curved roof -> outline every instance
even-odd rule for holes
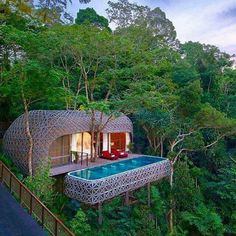
[[[90,131],[91,129],[91,115],[81,111],[69,110],[35,110],[29,112],[29,118],[30,128],[33,139],[33,169],[49,155],[49,148],[52,142],[59,137],[69,134]],[[26,134],[24,120],[24,113],[13,122],[6,132],[3,138],[3,149],[7,155],[11,157],[15,164],[21,168],[24,173],[28,173],[28,163],[27,156],[29,148],[29,143]],[[94,125],[104,124],[104,128],[102,132],[106,133],[123,132],[133,132],[133,128],[131,120],[127,116],[123,115],[115,118],[113,116],[112,118],[99,112],[96,112]]]

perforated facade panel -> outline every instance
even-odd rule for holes
[[[71,110],[35,110],[29,112],[30,125],[30,129],[33,139],[33,171],[43,161],[47,160],[51,143],[59,137],[70,134],[82,132],[90,131],[91,127],[91,115],[84,112]],[[8,156],[12,158],[13,162],[26,174],[28,174],[28,162],[27,158],[29,149],[29,142],[27,137],[24,119],[24,115],[19,116],[7,130],[3,138],[3,149]],[[107,115],[100,116],[101,113],[97,112],[95,124],[101,123],[106,125],[103,131],[104,133],[123,132],[133,132],[133,128],[132,123],[128,117],[123,115],[113,119],[107,120],[109,119]]]

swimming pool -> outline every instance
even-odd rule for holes
[[[158,180],[162,178],[170,175],[170,163],[168,159],[158,157],[146,156],[137,157],[99,166],[76,171],[69,172],[66,176],[64,181],[65,185],[65,193],[68,197],[73,198],[85,203],[91,204],[95,204],[114,197],[122,193],[136,189],[143,186],[148,183]]]
[[[131,170],[148,165],[165,160],[164,158],[147,156],[140,156],[140,157],[116,162],[96,167],[89,168],[81,170],[70,172],[69,175],[75,177],[90,180],[100,179],[103,178],[113,175],[117,174]]]

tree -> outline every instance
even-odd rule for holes
[[[53,92],[58,89],[58,83],[57,78],[53,77],[52,71],[48,71],[47,68],[36,60],[31,60],[28,58],[30,53],[29,42],[38,42],[33,32],[23,32],[20,30],[8,26],[4,26],[1,28],[6,44],[7,63],[3,62],[1,77],[1,90],[3,95],[3,99],[5,100],[11,101],[11,116],[16,117],[24,111],[24,121],[26,134],[30,143],[28,153],[29,175],[32,175],[32,160],[33,138],[30,130],[29,117],[29,108],[42,100],[55,97],[58,94],[53,95]],[[5,54],[3,54],[3,58],[5,58]]]
[[[155,216],[155,220],[156,228],[160,227],[159,228],[162,233],[166,227],[165,228],[166,222],[166,216],[165,218],[166,211],[166,207],[167,209],[166,203],[163,199],[160,193],[160,192],[157,187],[153,185],[152,187],[151,185],[151,196],[152,200],[151,211],[154,216]]]
[[[135,3],[131,3],[127,0],[120,0],[116,2],[108,2],[109,7],[107,10],[107,12],[110,22],[114,22],[120,30],[127,28],[128,30],[130,26],[140,26],[142,29],[147,28],[156,36],[170,45],[175,45],[176,35],[175,29],[171,21],[167,19],[165,13],[159,8],[151,9],[147,6],[142,6]]]
[[[37,166],[36,172],[34,176],[28,176],[24,181],[24,182],[29,189],[44,203],[49,207],[53,207],[53,201],[55,196],[54,187],[55,179],[51,177],[50,176],[50,168],[51,168],[49,163],[46,162],[41,164],[38,168]]]
[[[80,236],[87,235],[91,232],[91,228],[89,224],[87,222],[87,218],[84,212],[80,209],[79,209],[76,214],[74,218],[70,221],[70,226],[73,231],[74,232],[76,236]]]
[[[13,105],[10,112],[17,114],[17,115],[22,113],[22,109],[24,112],[24,119],[25,129],[26,135],[29,141],[28,159],[28,163],[29,175],[32,176],[33,174],[32,169],[33,141],[33,137],[30,129],[30,125],[29,112],[30,106],[34,105],[44,99],[47,101],[48,97],[54,98],[59,94],[53,94],[57,89],[57,79],[50,76],[53,75],[44,68],[36,61],[29,60],[27,61],[21,61],[17,63],[13,66],[10,71],[3,74],[4,81],[2,85],[1,90],[8,98],[10,98]]]
[[[141,17],[145,17],[150,9],[146,6],[141,6],[135,3],[131,3],[127,0],[120,0],[117,2],[108,1],[109,8],[106,10],[109,18],[111,22],[114,22],[118,27],[123,28],[124,28],[136,23]]]
[[[114,111],[112,105],[117,92],[116,86],[120,83],[117,75],[120,69],[119,60],[125,56],[124,54],[129,46],[126,45],[120,37],[113,35],[106,30],[102,30],[92,25],[84,25],[61,26],[57,26],[38,34],[37,41],[34,48],[30,51],[29,56],[39,58],[39,61],[55,72],[55,74],[61,82],[65,95],[66,109],[85,110],[91,115],[91,132],[92,140],[101,138],[99,134],[103,130],[110,119],[114,119],[118,112]],[[91,147],[92,160],[97,159],[98,147],[98,141],[95,146],[95,153]]]
[[[106,29],[110,31],[108,20],[104,17],[97,14],[95,10],[92,8],[87,8],[85,9],[80,9],[78,13],[77,14],[77,18],[75,19],[75,23],[80,25],[81,24],[88,23],[93,25],[101,29]]]
[[[16,25],[20,26],[24,26],[24,22],[25,23],[28,21],[27,18],[31,18],[33,13],[33,9],[32,8],[33,4],[31,0],[29,1],[24,1],[26,0],[21,1],[13,0],[9,0],[7,1],[2,1],[0,4],[1,15],[0,19],[0,23],[2,24],[6,23],[5,24],[16,26]]]
[[[45,24],[50,26],[56,24],[60,24],[66,22],[71,23],[73,20],[72,16],[67,12],[66,11],[66,10],[68,3],[71,3],[71,0],[61,0],[63,1],[55,0],[39,0],[36,13],[38,18]]]
[[[205,182],[206,188],[206,198],[213,199],[214,199],[214,205],[217,210],[222,216],[226,226],[226,232],[230,234],[234,234],[236,229],[234,226],[235,224],[235,212],[236,202],[235,191],[236,193],[235,186],[236,172],[236,168],[234,164],[230,162],[226,166],[226,167],[220,169],[215,177],[211,179],[206,183]]]
[[[224,228],[220,218],[215,212],[203,205],[199,205],[194,209],[194,213],[187,212],[183,212],[182,214],[182,218],[184,222],[188,224],[190,229],[190,235],[192,230],[194,233],[194,231],[193,227],[197,229],[197,231],[203,235],[213,235],[222,236],[224,232]]]
[[[90,0],[79,0],[80,3],[85,3],[86,4],[92,1]]]
[[[199,234],[204,235],[222,235],[223,231],[229,234],[235,234],[235,194],[235,175],[236,79],[235,69],[231,68],[232,63],[231,56],[220,51],[217,47],[194,42],[179,44],[173,25],[159,8],[153,9],[123,0],[109,3],[108,15],[110,20],[118,26],[112,34],[107,28],[108,22],[91,9],[79,11],[78,24],[70,25],[64,24],[67,1],[41,1],[36,7],[31,2],[10,0],[0,4],[0,49],[0,110],[1,119],[12,120],[24,112],[25,127],[32,148],[33,144],[29,121],[29,109],[67,109],[82,110],[91,115],[90,132],[92,136],[92,159],[96,160],[100,135],[107,123],[122,113],[129,114],[134,124],[134,133],[139,132],[139,141],[134,134],[137,150],[141,153],[168,157],[171,163],[171,179],[153,183],[151,209],[146,206],[147,194],[144,188],[134,193],[137,203],[128,207],[123,205],[120,197],[104,205],[104,224],[99,229],[94,219],[98,212],[92,210],[84,212],[80,211],[73,221],[73,226],[79,235],[84,233],[78,222],[82,222],[93,235],[166,235],[171,232],[177,235]],[[34,182],[33,177],[27,180],[32,188],[50,204],[51,182],[38,176]],[[65,198],[58,201],[57,213],[61,211],[61,205],[65,205]],[[30,147],[28,155],[31,163],[32,149]],[[41,171],[42,175],[48,176],[48,172]],[[46,186],[40,186],[45,180]],[[79,1],[86,3],[90,0]],[[144,145],[140,145],[140,139]]]
[[[236,73],[234,69],[230,68],[226,68],[221,75],[219,79],[219,87],[217,100],[219,101],[219,106],[221,110],[225,112],[228,116],[233,117],[235,117],[236,115],[236,108],[235,104],[236,98],[236,82],[235,77],[236,79]]]
[[[217,93],[217,89],[219,77],[221,75],[225,68],[230,67],[232,64],[231,56],[229,54],[222,52],[216,47],[212,45],[207,45],[196,42],[191,42],[191,41],[181,45],[181,52],[184,57],[197,71],[200,75],[201,82],[203,90],[214,95]]]
[[[204,199],[201,192],[196,183],[196,179],[193,178],[192,174],[193,168],[197,168],[192,166],[190,161],[189,161],[187,156],[186,156],[182,158],[186,160],[181,160],[176,163],[174,177],[174,182],[173,186],[172,193],[174,197],[174,207],[175,211],[181,212],[184,211],[192,211],[192,209],[196,207],[203,202]]]
[[[154,128],[147,129],[145,125],[144,130],[146,133],[149,140],[152,134],[157,140],[165,136],[165,142],[170,144],[165,148],[167,157],[171,160],[171,172],[170,181],[171,191],[173,191],[174,181],[174,167],[178,160],[185,155],[185,153],[200,151],[211,147],[224,137],[235,134],[235,120],[228,118],[221,112],[217,110],[208,104],[204,104],[201,99],[202,95],[202,91],[199,81],[195,81],[183,88],[176,90],[172,90],[178,95],[177,97],[171,94],[169,88],[167,94],[161,93],[151,84],[149,79],[149,83],[139,82],[132,84],[132,88],[136,84],[136,89],[132,89],[126,97],[127,100],[125,104],[129,104],[133,109],[132,113],[136,114],[142,114],[137,117],[143,126],[146,122],[150,126],[154,120],[153,127],[157,124],[160,125],[163,117],[156,112],[163,113],[163,107],[171,114],[169,122],[163,123],[166,125],[162,131],[157,128],[156,133]],[[203,132],[205,130],[213,132],[214,136],[210,140],[205,139]],[[170,231],[173,232],[173,210],[171,207],[170,212]],[[146,110],[149,112],[152,111],[152,115],[156,116],[151,119],[145,118]],[[173,194],[169,205],[173,206]],[[143,115],[144,119],[140,119]],[[137,87],[140,83],[142,85]]]

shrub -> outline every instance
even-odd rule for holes
[[[0,156],[0,161],[1,161],[9,168],[10,168],[14,165],[11,159],[10,159],[5,155],[1,153]]]
[[[12,160],[5,155],[1,153],[0,154],[0,161],[1,161],[15,174],[18,179],[22,181],[24,177],[22,173],[19,168],[15,166]]]
[[[200,234],[208,236],[214,235],[217,236],[222,236],[224,231],[224,229],[220,216],[211,209],[207,208],[204,204],[201,204],[192,211],[194,212],[185,211],[187,212],[182,212],[182,219],[184,223],[191,230],[192,230],[196,229]]]
[[[41,164],[36,170],[36,172],[34,176],[28,176],[25,180],[24,182],[29,189],[43,202],[49,207],[51,207],[53,206],[53,202],[55,195],[54,189],[53,186],[55,182],[55,179],[51,177],[50,176],[50,164],[48,163],[43,163],[45,164]]]
[[[81,210],[83,209],[79,209],[76,214],[75,217],[71,220],[70,225],[72,230],[75,234],[77,236],[83,236],[87,235],[91,232],[91,228],[89,224],[87,223],[87,219],[86,214]]]

